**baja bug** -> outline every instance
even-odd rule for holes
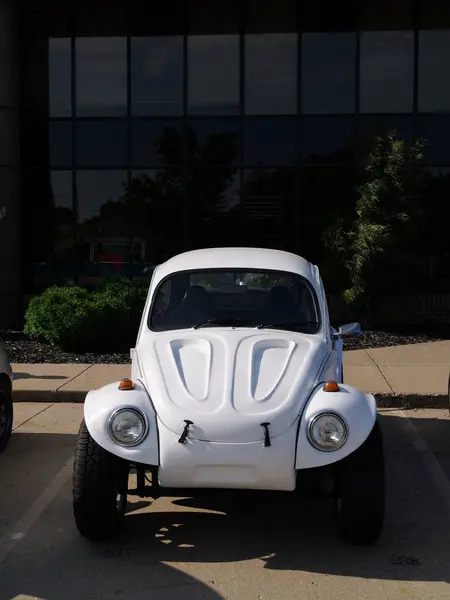
[[[326,296],[318,268],[297,255],[281,251],[255,248],[213,248],[183,253],[158,266],[153,273],[135,347],[131,352],[131,377],[90,392],[85,399],[84,418],[79,431],[74,462],[73,508],[76,525],[82,537],[100,540],[114,534],[122,523],[128,494],[155,498],[163,496],[194,496],[217,490],[235,493],[299,492],[309,478],[334,497],[339,530],[346,541],[356,544],[373,544],[381,533],[384,516],[384,467],[382,439],[374,397],[343,382],[343,337],[361,332],[356,322],[336,330],[330,324]],[[136,489],[129,489],[129,470],[136,469]]]

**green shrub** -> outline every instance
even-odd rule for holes
[[[54,287],[47,289],[44,293],[30,301],[25,317],[25,333],[32,338],[56,345],[68,351],[77,352],[125,352],[134,344],[146,298],[147,291],[145,287],[136,285],[124,278],[105,281],[91,292],[79,287]]]

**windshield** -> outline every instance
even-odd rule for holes
[[[251,272],[239,270],[214,270],[181,272],[168,277],[159,285],[149,314],[148,325],[151,330],[160,331],[180,329],[218,327],[222,326],[283,329],[308,333],[317,333],[320,328],[320,314],[315,293],[307,280],[300,275],[279,271],[263,271]]]

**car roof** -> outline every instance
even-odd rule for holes
[[[289,252],[266,248],[244,247],[222,247],[220,248],[207,248],[189,251],[172,257],[157,267],[156,278],[160,281],[172,273],[189,270],[212,269],[255,269],[278,270],[297,274],[304,277],[313,284],[317,286],[317,267],[302,257]]]

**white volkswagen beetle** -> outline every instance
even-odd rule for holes
[[[135,347],[132,351],[131,378],[115,382],[87,394],[75,455],[73,501],[75,522],[81,535],[94,540],[104,539],[117,531],[125,513],[127,494],[149,497],[193,496],[216,490],[247,494],[271,492],[296,493],[306,488],[305,481],[313,481],[334,497],[339,528],[344,539],[355,544],[373,544],[381,533],[384,516],[384,464],[382,439],[374,396],[343,383],[342,353],[344,336],[360,332],[358,323],[335,330],[330,324],[326,298],[318,268],[297,255],[281,251],[255,248],[212,248],[183,253],[158,266],[153,273]],[[136,468],[137,488],[129,490],[129,469]]]

